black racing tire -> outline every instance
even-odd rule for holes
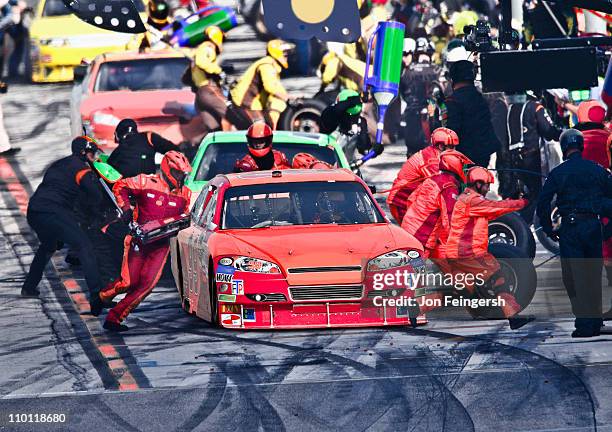
[[[535,294],[537,286],[537,275],[535,267],[531,258],[527,257],[522,251],[515,247],[507,244],[499,243],[489,245],[489,251],[500,263],[505,282],[508,286],[508,291],[513,294],[520,308],[519,313],[527,307],[531,302]],[[475,318],[500,319],[504,318],[500,308],[484,307],[482,308],[468,308],[468,312]]]
[[[326,106],[324,102],[316,99],[304,99],[287,107],[280,117],[278,130],[312,133],[318,133],[320,129],[320,121],[321,115]]]
[[[542,246],[550,252],[554,254],[560,254],[560,248],[559,243],[552,240],[543,232],[539,219],[536,214],[534,221],[534,225],[536,236]],[[553,211],[553,215],[556,215],[556,207]]]
[[[315,99],[320,101],[326,105],[327,106],[328,106],[334,103],[340,91],[339,89],[335,89],[331,90],[327,90],[318,92],[312,97]]]
[[[523,256],[535,257],[536,249],[536,245],[534,237],[528,225],[522,217],[517,213],[509,213],[489,222],[489,244],[508,244],[517,247],[523,254]]]
[[[214,264],[212,258],[209,263],[209,270],[208,274],[209,288],[210,308],[211,314],[211,324],[214,328],[219,326],[218,310],[218,304],[214,280],[214,271],[213,273]]]

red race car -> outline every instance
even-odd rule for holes
[[[399,274],[414,275],[425,271],[422,245],[413,237],[389,222],[364,182],[347,169],[330,170],[299,170],[265,171],[215,176],[195,202],[192,215],[192,225],[179,233],[172,245],[172,268],[184,310],[217,325],[237,329],[259,329],[403,325],[409,323],[407,299],[413,298],[414,290],[410,276],[397,283],[393,276]]]
[[[177,144],[184,142],[198,142],[205,131],[198,117],[186,122],[177,117],[169,107],[176,105],[192,105],[194,101],[194,93],[181,82],[181,78],[189,63],[189,59],[176,52],[170,51],[153,51],[149,53],[131,52],[108,54],[97,57],[89,67],[80,66],[75,69],[75,85],[71,100],[71,125],[73,135],[83,134],[83,128],[106,149],[115,148],[114,137],[115,126],[124,118],[133,118],[138,124],[139,130],[156,132]]]

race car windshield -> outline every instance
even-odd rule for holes
[[[64,4],[62,0],[47,0],[44,6],[42,16],[47,17],[68,15],[72,13]],[[145,8],[143,2],[140,0],[132,0],[139,12],[144,12]]]
[[[176,58],[158,58],[123,61],[106,62],[101,65],[97,78],[95,88],[95,92],[118,91],[122,90],[135,91],[139,91],[171,89],[181,89],[185,87],[181,80],[182,75],[189,63],[187,58],[178,57]]]
[[[195,181],[209,181],[217,175],[231,173],[233,172],[236,161],[240,159],[246,155],[248,151],[246,142],[237,142],[235,143],[212,143],[207,147],[203,156],[198,166]],[[318,160],[326,162],[334,166],[339,167],[340,163],[333,148],[324,146],[305,144],[286,143],[273,141],[273,149],[283,152],[287,157],[290,163],[297,153],[308,153]]]
[[[384,218],[362,185],[356,182],[308,182],[306,183],[284,183],[233,187],[226,192],[223,206],[222,229],[242,229],[263,228],[273,226],[289,226],[317,224],[333,224],[344,225],[382,223]]]

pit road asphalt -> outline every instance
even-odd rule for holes
[[[101,327],[101,321],[82,312],[81,275],[65,265],[59,252],[41,284],[41,300],[20,298],[19,291],[37,243],[23,216],[27,201],[49,163],[69,153],[69,85],[13,85],[2,98],[5,122],[13,143],[24,149],[16,158],[0,160],[0,431],[97,431],[324,430],[503,431],[612,431],[612,336],[576,341],[568,337],[574,324],[568,316],[569,304],[561,284],[558,260],[554,259],[538,268],[539,290],[528,312],[537,313],[539,320],[517,331],[511,331],[505,321],[474,321],[466,314],[430,313],[428,325],[415,330],[399,327],[387,328],[252,332],[240,332],[217,329],[181,311],[174,283],[166,278],[127,320],[131,330],[121,336],[108,336]],[[400,145],[392,147],[362,170],[365,179],[380,189],[387,188],[403,161],[404,149]],[[252,32],[243,25],[231,33],[225,49],[241,70],[263,52],[263,43],[252,41]],[[10,414],[66,414],[65,423],[10,423]],[[318,86],[316,77],[286,80],[290,93],[313,94]],[[551,256],[539,247],[536,264]],[[607,309],[610,295],[606,292],[604,303]]]

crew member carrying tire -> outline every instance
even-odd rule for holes
[[[516,330],[534,319],[530,317],[524,317],[516,316],[521,309],[514,296],[506,290],[505,281],[500,272],[500,264],[488,250],[488,222],[504,214],[519,210],[528,204],[527,199],[493,201],[485,198],[494,179],[492,173],[483,167],[477,166],[471,168],[467,174],[467,188],[459,196],[453,210],[445,253],[446,259],[439,262],[441,268],[447,273],[480,275],[480,279],[485,282],[481,284],[476,283],[471,286],[466,286],[467,293],[471,296],[477,295],[486,298],[497,298],[502,304],[500,308],[504,316],[509,319],[510,327]]]
[[[154,132],[139,132],[136,123],[133,119],[124,119],[119,122],[116,128],[114,136],[118,146],[110,155],[107,162],[121,174],[123,178],[127,178],[134,177],[140,174],[154,174],[156,171],[155,154],[160,153],[164,154],[173,150],[178,150],[178,146]]]
[[[406,204],[407,200],[414,190],[426,179],[438,173],[439,169],[440,157],[441,152],[448,149],[454,149],[459,143],[459,139],[456,133],[450,129],[446,128],[439,128],[433,131],[430,141],[431,145],[411,156],[404,164],[400,170],[393,184],[387,200],[392,215],[397,222],[401,224],[403,220],[406,210]]]
[[[272,148],[273,134],[272,128],[261,120],[252,124],[246,133],[247,141],[248,154],[241,159],[236,161],[234,172],[246,172],[264,170],[279,170],[292,168],[285,154]]]
[[[122,209],[124,222],[132,222],[133,217],[138,225],[157,220],[177,216],[188,212],[191,192],[184,185],[184,180],[192,168],[184,155],[173,150],[164,156],[161,163],[161,175],[148,175],[142,174],[136,177],[119,180],[112,189]],[[121,323],[127,316],[154,288],[160,277],[169,252],[169,239],[164,239],[145,245],[138,245],[132,242],[132,236],[128,235],[125,240],[124,258],[120,277],[101,291],[99,295],[102,301],[108,302],[121,293],[128,293],[117,305],[110,310],[104,324],[105,329],[116,332],[125,331],[129,328]],[[129,200],[135,201],[135,207],[133,211]]]
[[[192,63],[183,74],[182,82],[190,87],[196,95],[195,102],[195,107],[202,120],[207,132],[225,129],[229,130],[229,125],[223,127],[227,109],[227,102],[222,90],[221,85],[225,75],[218,63],[218,57],[221,53],[224,40],[224,34],[218,26],[210,26],[205,29],[206,39],[196,50]]]
[[[447,150],[441,153],[439,167],[440,173],[425,180],[410,196],[407,201],[407,209],[401,227],[411,234],[423,244],[425,250],[424,257],[442,258],[446,255],[444,251],[449,232],[452,213],[460,190],[461,184],[466,182],[464,167],[469,160],[461,153],[455,150]]]
[[[289,97],[280,79],[281,70],[288,68],[288,55],[294,48],[293,44],[278,39],[274,39],[267,43],[267,55],[253,63],[240,78],[230,91],[232,106],[228,108],[227,117],[229,121],[239,129],[247,129],[255,120],[263,120],[275,130],[281,114],[286,108]]]
[[[356,149],[363,156],[372,146],[372,142],[368,130],[367,120],[362,115],[362,102],[359,93],[353,90],[346,89],[341,91],[337,97],[335,102],[326,108],[321,115],[321,125],[320,132],[326,134],[335,134],[338,142],[342,147],[346,157],[349,161],[353,160]],[[378,156],[383,150],[383,146],[375,143],[375,149]]]

